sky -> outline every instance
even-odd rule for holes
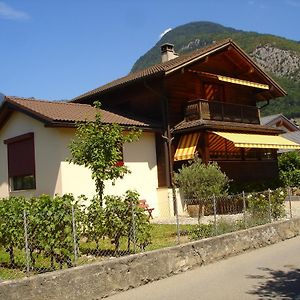
[[[95,88],[127,74],[136,60],[157,43],[163,33],[180,25],[195,21],[210,21],[241,30],[272,34],[295,40],[300,41],[300,0],[154,0],[148,1],[138,0],[0,0],[0,92],[9,95],[24,97],[32,97],[49,100],[71,99],[87,91]]]

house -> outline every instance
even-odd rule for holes
[[[261,124],[277,128],[282,130],[283,132],[281,136],[289,140],[298,144],[300,144],[300,129],[296,122],[290,120],[287,118],[282,114],[275,114],[277,115],[272,115],[266,116],[261,118]],[[292,149],[285,149],[283,150],[279,150],[278,152],[279,154],[285,152],[294,150]]]
[[[35,150],[35,163],[31,165],[31,173],[34,173],[35,185],[31,185],[31,193],[63,193],[68,192],[89,194],[95,191],[87,171],[80,167],[68,164],[65,160],[68,155],[67,146],[74,133],[74,122],[86,118],[94,113],[93,102],[100,99],[102,105],[104,121],[137,126],[143,129],[142,138],[136,144],[124,145],[124,162],[133,171],[114,187],[110,186],[106,192],[118,193],[127,188],[136,188],[159,215],[167,211],[173,215],[172,192],[172,172],[197,155],[206,163],[215,160],[229,177],[237,181],[249,181],[274,178],[278,175],[277,160],[277,149],[298,149],[300,145],[279,136],[281,130],[260,124],[260,107],[267,105],[273,99],[286,95],[285,91],[253,62],[238,45],[231,40],[227,39],[196,51],[177,57],[172,44],[162,45],[162,63],[128,75],[76,97],[69,103],[55,103],[7,97],[0,110],[0,134],[5,143],[0,146],[0,157],[6,157],[8,152],[8,167],[2,167],[0,175],[0,195],[20,193],[12,189],[14,182],[9,183],[7,178],[19,177],[11,170],[10,150],[17,159],[21,150],[14,151],[12,145],[24,136],[34,138],[30,148]],[[178,208],[181,213],[185,202],[182,199]]]
[[[276,115],[271,115],[263,117],[261,117],[261,124],[273,127],[280,129],[285,132],[292,132],[299,131],[300,129],[298,125],[294,122],[290,120],[282,114],[274,114]]]

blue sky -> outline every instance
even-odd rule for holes
[[[157,42],[161,33],[168,29],[193,21],[210,21],[239,29],[264,33],[269,33],[300,41],[300,0],[155,0],[149,1],[133,0],[0,0],[0,91],[4,94],[53,100],[64,99],[70,99],[82,93],[125,75],[129,72],[134,62]]]

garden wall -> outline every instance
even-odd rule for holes
[[[244,251],[261,247],[294,237],[300,234],[300,218],[290,220],[282,221],[228,234],[164,249],[132,255],[125,257],[78,267],[70,269],[39,275],[25,279],[0,283],[0,299],[13,300],[23,299],[40,300],[45,299],[49,300],[76,299],[84,300],[87,299],[99,299],[117,292],[142,285],[148,282],[161,279],[192,268],[198,266],[216,261],[229,256],[235,255]]]

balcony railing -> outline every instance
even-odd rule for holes
[[[197,120],[197,119],[210,120],[232,122],[246,123],[253,124],[260,124],[259,115],[259,111],[257,107],[251,106],[228,103],[215,101],[211,101],[199,99],[197,100],[189,101],[186,107],[185,113],[185,117],[186,121]]]

